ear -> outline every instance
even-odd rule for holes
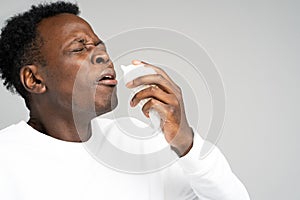
[[[31,93],[40,94],[46,92],[46,85],[45,85],[43,77],[38,72],[38,66],[34,65],[29,65],[21,68],[20,73],[20,78],[21,82],[26,90]]]

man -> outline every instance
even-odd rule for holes
[[[17,92],[23,97],[30,112],[30,119],[26,124],[24,121],[0,131],[0,199],[17,199],[155,199],[237,199],[241,200],[249,199],[247,192],[242,184],[231,171],[227,161],[216,147],[204,160],[198,160],[198,155],[203,142],[189,125],[185,115],[181,91],[174,81],[161,69],[141,61],[135,60],[132,64],[143,64],[154,69],[158,74],[139,77],[126,86],[132,88],[142,85],[150,85],[154,86],[141,91],[134,96],[130,104],[135,107],[141,99],[150,98],[142,110],[147,117],[150,109],[155,109],[159,114],[162,120],[161,127],[165,140],[179,157],[179,161],[161,171],[140,175],[126,174],[105,167],[90,156],[80,143],[88,142],[96,135],[91,128],[91,120],[114,109],[117,105],[116,87],[117,83],[114,67],[106,51],[104,43],[98,37],[87,22],[78,16],[79,12],[77,5],[64,2],[59,2],[33,6],[29,11],[11,18],[2,30],[0,42],[0,67],[5,86],[9,89]],[[100,124],[108,133],[114,125],[112,121],[106,122],[100,120]]]

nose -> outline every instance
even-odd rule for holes
[[[91,60],[92,64],[96,64],[94,65],[101,64],[108,64],[110,60],[109,55],[108,56],[107,52],[103,51],[99,51],[95,50],[93,53],[93,56],[92,54]]]

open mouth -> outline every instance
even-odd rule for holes
[[[113,86],[117,85],[117,81],[115,75],[113,74],[105,74],[103,75],[98,79],[97,84],[100,85],[106,85]]]

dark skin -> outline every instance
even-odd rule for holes
[[[75,15],[69,14],[60,14],[41,21],[38,26],[38,32],[43,41],[41,52],[46,62],[46,66],[41,66],[37,63],[32,65],[22,67],[20,74],[20,78],[23,85],[30,95],[30,117],[28,124],[37,130],[48,135],[65,141],[80,142],[88,140],[90,136],[90,121],[95,117],[111,111],[117,106],[116,85],[115,77],[111,80],[99,81],[99,77],[104,74],[109,74],[115,76],[114,65],[109,58],[103,43],[93,31],[89,24],[81,18]],[[141,99],[148,98],[152,98],[144,106],[142,110],[148,118],[149,108],[155,109],[160,115],[161,119],[161,127],[167,141],[175,152],[180,156],[186,155],[192,146],[193,140],[193,133],[186,119],[182,97],[181,90],[162,69],[144,62],[147,67],[153,68],[158,74],[139,77],[127,85],[128,89],[141,85],[154,85],[157,87],[151,87],[143,90],[136,94],[132,99],[131,106],[136,106]],[[134,60],[132,64],[141,64],[142,61]],[[73,118],[77,115],[77,119]]]

